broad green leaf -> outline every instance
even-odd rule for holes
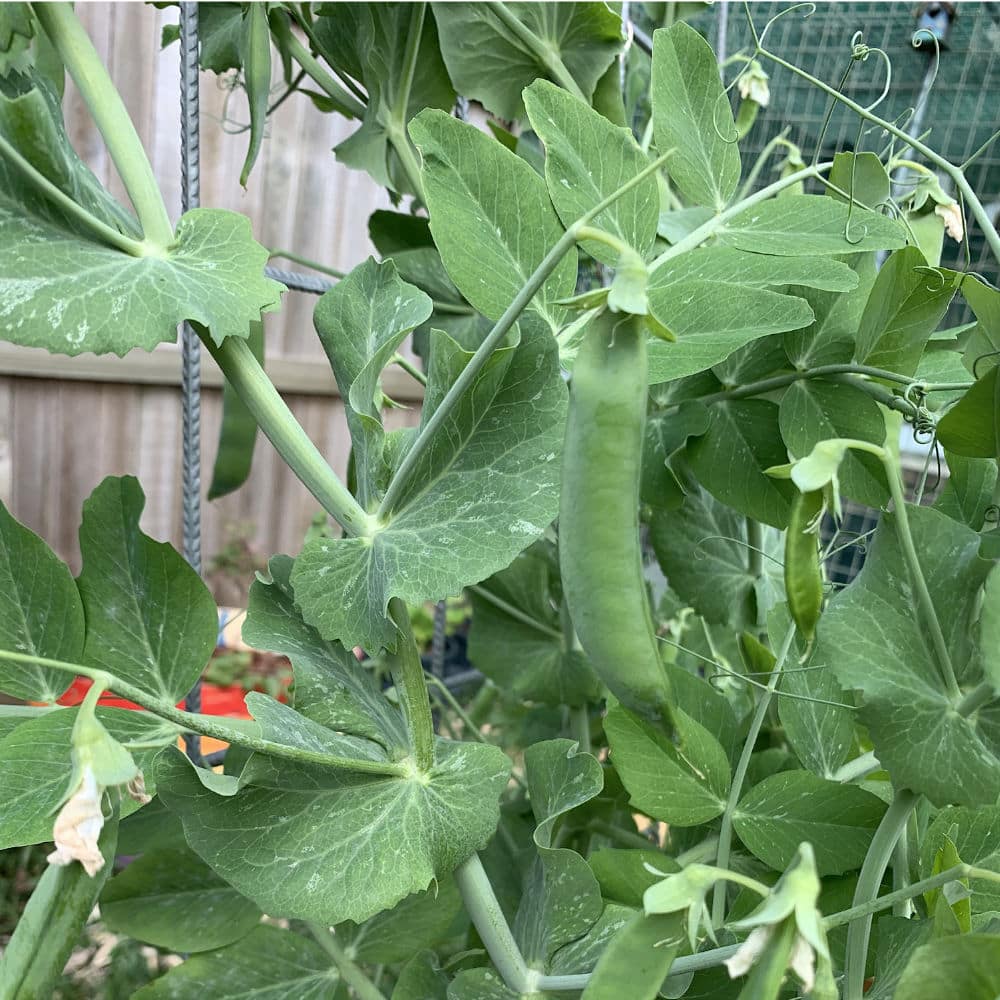
[[[937,425],[938,439],[946,450],[954,454],[969,458],[1000,458],[1000,378],[997,366],[992,366],[940,420]]]
[[[722,400],[712,405],[709,427],[705,434],[688,442],[685,452],[691,467],[701,483],[716,499],[763,523],[782,529],[787,522],[793,486],[790,482],[766,476],[763,470],[788,461],[778,433],[778,406],[767,400]]]
[[[693,207],[661,212],[659,218],[657,231],[659,236],[671,244],[676,244],[711,219],[715,213],[709,208],[702,206]]]
[[[468,969],[460,972],[449,985],[447,995],[448,1000],[525,1000],[525,996],[509,989],[499,974],[491,968]]]
[[[829,197],[818,195],[795,195],[768,200],[747,209],[725,224],[718,234],[720,243],[755,253],[783,256],[844,255],[873,250],[902,248],[906,242],[905,233],[899,224],[877,213],[856,207],[851,211],[847,205]]]
[[[199,677],[215,647],[218,631],[218,613],[213,597],[195,572],[169,544],[156,542],[140,531],[139,520],[146,500],[137,480],[132,477],[107,477],[84,503],[80,539],[83,569],[78,581],[87,622],[83,663],[107,671],[147,693],[172,704],[185,695]]]
[[[513,925],[515,937],[529,966],[545,966],[558,949],[583,935],[600,917],[603,905],[597,880],[587,862],[575,851],[553,845],[556,824],[561,817],[600,794],[604,783],[601,765],[594,756],[583,752],[570,740],[557,739],[536,743],[525,752],[525,763],[528,791],[537,825],[533,839],[539,855],[526,881],[525,891]]]
[[[809,665],[833,670],[842,686],[862,692],[859,720],[868,727],[877,758],[901,786],[925,793],[935,805],[992,803],[1000,793],[1000,765],[972,721],[958,716],[941,675],[928,633],[919,616],[908,569],[900,548],[893,514],[883,514],[864,566],[853,582],[831,600],[818,626],[816,647]],[[979,557],[980,535],[932,508],[907,506],[914,543],[957,675],[961,679],[969,673],[974,648],[972,639],[976,597],[991,565]]]
[[[412,958],[401,970],[391,996],[391,1000],[448,1000],[448,976],[439,968],[437,957],[433,952],[424,951]]]
[[[943,317],[958,287],[961,276],[954,272],[928,269],[922,253],[916,247],[907,247],[890,256],[879,272],[859,324],[855,356],[859,363],[910,375],[915,372],[927,342]]]
[[[934,504],[938,510],[978,531],[983,528],[987,511],[992,501],[992,495],[997,476],[997,462],[984,459],[971,459],[949,454],[946,450],[945,459],[949,472],[948,477]]]
[[[360,925],[348,922],[337,927],[337,935],[344,938],[356,961],[367,964],[396,964],[410,959],[426,948],[433,948],[448,939],[464,932],[468,922],[456,884],[452,877],[448,876],[435,881],[428,890],[409,895],[391,909],[383,911]]]
[[[986,805],[974,809],[966,807],[947,807],[939,812],[929,827],[921,843],[920,860],[921,878],[932,875],[935,858],[946,838],[950,839],[962,863],[1000,873],[1000,806]],[[980,878],[970,880],[969,885],[972,891],[972,902],[975,914],[1000,911],[1000,887],[996,881]]]
[[[971,934],[934,939],[916,949],[910,962],[900,979],[894,996],[896,1000],[940,1000],[944,997],[960,997],[964,1000],[994,1000],[1000,992],[1000,937],[988,934]]]
[[[651,843],[649,850],[605,848],[594,851],[587,859],[598,880],[604,897],[632,908],[642,908],[644,891],[663,878],[650,872],[650,867],[668,874],[681,870],[674,859],[653,848]]]
[[[976,316],[978,323],[966,345],[964,356],[966,367],[971,371],[975,370],[980,375],[987,366],[996,365],[1000,356],[1000,291],[975,275],[967,275],[960,286],[964,297]]]
[[[369,216],[368,225],[369,238],[379,254],[385,257],[395,257],[396,253],[423,248],[433,248],[433,240],[430,232],[429,221],[426,217],[412,215],[407,213],[378,209]]]
[[[876,209],[888,200],[891,186],[889,177],[882,162],[875,153],[869,152],[854,153],[849,151],[841,151],[834,156],[833,165],[828,175],[828,182],[846,193],[847,197],[830,188],[829,195],[840,201],[847,202],[851,199],[871,209]]]
[[[408,48],[414,41],[413,4],[325,3],[321,8],[313,30],[320,50],[339,73],[356,78],[368,95],[361,127],[334,149],[339,162],[368,172],[377,182],[397,191],[411,191],[410,184],[402,170],[393,141],[407,143],[405,129],[407,122],[425,106],[448,110],[453,106],[455,93],[441,57],[434,18],[426,11],[411,62]]]
[[[829,703],[850,704],[849,698],[829,668],[820,670],[790,671],[783,675],[780,692],[796,697],[778,697],[778,713],[787,740],[803,767],[822,778],[832,778],[839,767],[848,759],[854,737],[855,723],[854,710]]]
[[[992,683],[995,692],[1000,692],[1000,566],[994,565],[986,579],[982,596],[982,608],[980,620],[980,647],[985,678]]]
[[[593,96],[597,82],[622,48],[622,27],[619,15],[603,3],[536,3],[510,2],[503,5],[510,21],[499,18],[487,3],[436,3],[432,5],[441,38],[441,49],[452,80],[460,93],[483,104],[492,113],[506,120],[519,119],[523,114],[522,90],[537,78],[544,77],[562,82],[552,69],[560,61],[588,100]]]
[[[749,568],[749,554],[746,543],[746,518],[716,500],[708,492],[698,491],[687,496],[678,510],[655,512],[650,524],[650,541],[672,589],[701,616],[711,623],[727,624],[738,630],[755,625],[758,620],[758,596],[765,597],[767,606],[759,610],[766,612],[773,603],[783,598],[782,568],[780,562],[782,547],[779,532],[765,528],[762,592]]]
[[[825,780],[805,771],[786,771],[768,777],[752,788],[741,800],[734,814],[734,828],[744,845],[757,857],[774,870],[783,871],[794,858],[800,843],[809,842],[814,848],[818,875],[837,875],[860,867],[886,807],[879,797],[856,786]]]
[[[416,116],[409,131],[423,158],[422,175],[434,239],[449,274],[466,299],[480,312],[493,321],[499,318],[564,231],[549,198],[545,183],[524,161],[474,127],[438,111],[428,110]],[[530,308],[542,316],[554,331],[562,325],[566,311],[553,303],[574,293],[576,278],[576,250],[569,250],[533,298]]]
[[[783,338],[779,333],[755,341],[737,350],[722,362],[713,366],[712,372],[724,386],[740,386],[757,381],[787,368],[788,360],[784,350]]]
[[[598,962],[582,996],[582,1000],[601,1000],[612,997],[629,997],[635,1000],[655,1000],[684,939],[684,914],[658,914],[649,916],[639,912],[615,934]]]
[[[68,568],[52,551],[42,539],[12,517],[0,501],[0,649],[73,663],[79,662],[84,640],[84,614],[78,591]],[[0,690],[14,697],[30,701],[54,702],[65,691],[73,677],[65,672],[35,665],[0,661]]]
[[[390,597],[398,596],[412,604],[453,594],[503,568],[550,524],[557,510],[566,390],[558,368],[557,345],[538,321],[526,316],[521,323],[521,343],[496,350],[419,462],[393,514],[385,518],[383,528],[369,539],[318,539],[307,544],[297,561],[291,578],[303,617],[325,637],[338,639],[346,646],[360,645],[372,652],[395,641],[395,631],[384,615]],[[472,357],[444,334],[434,333],[422,419],[424,426],[448,388]]]
[[[314,315],[315,326],[334,373],[343,400],[352,441],[359,503],[368,510],[380,500],[392,471],[387,464],[383,446],[385,435],[381,415],[383,397],[380,376],[406,335],[426,320],[431,315],[432,303],[426,294],[401,280],[392,261],[380,263],[369,257],[323,295],[317,304]]]
[[[694,826],[707,822],[723,812],[730,783],[730,765],[725,753],[715,738],[706,729],[679,710],[674,710],[679,739],[677,745],[662,732],[616,704],[607,713],[605,724],[612,762],[629,794],[631,805],[651,817],[679,827]]]
[[[640,501],[654,508],[672,509],[682,501],[684,493],[668,463],[675,452],[684,446],[690,436],[703,434],[709,424],[709,409],[696,401],[684,401],[677,409],[664,412],[652,412],[647,419],[644,433],[640,485]]]
[[[874,964],[874,982],[871,989],[866,995],[866,1000],[892,1000],[899,980],[906,968],[915,949],[928,940],[931,935],[931,921],[883,916],[875,922],[875,934],[876,942]]]
[[[469,633],[468,655],[471,663],[504,690],[525,701],[572,705],[582,705],[599,699],[603,687],[582,652],[568,644],[561,627],[558,602],[553,599],[554,574],[552,562],[533,548],[518,555],[510,566],[469,592],[474,621]]]
[[[195,955],[134,994],[134,1000],[174,1000],[197,996],[209,996],[216,1000],[287,1000],[293,996],[297,1000],[335,1000],[340,977],[328,954],[312,939],[274,926],[263,925],[235,944],[218,950]]]
[[[831,292],[793,284],[785,290],[804,299],[813,311],[814,319],[807,327],[784,334],[783,341],[788,359],[798,368],[803,369],[829,364],[849,363],[854,356],[854,344],[858,326],[876,276],[873,253],[861,253],[842,258],[858,275],[857,287],[845,292]]]
[[[378,687],[371,673],[362,666],[352,652],[338,643],[325,641],[316,630],[305,622],[295,602],[295,596],[290,580],[293,562],[289,556],[273,556],[269,563],[269,580],[259,577],[250,588],[247,615],[242,628],[243,639],[257,648],[289,656],[294,670],[294,706],[303,716],[329,729],[373,740],[389,749],[406,749],[409,745],[405,721],[399,709],[388,701]]]
[[[702,673],[707,675],[709,666],[704,660],[697,660],[693,671],[676,662],[669,664],[667,668],[673,687],[678,707],[687,715],[716,737],[729,759],[734,762],[742,746],[742,734],[735,710],[729,699],[712,683],[702,678]],[[714,650],[706,644],[706,655],[713,659],[718,658],[722,666],[735,668],[739,665],[727,663],[722,643],[718,642]],[[703,638],[711,633],[711,626],[697,618],[689,618],[686,623]],[[686,632],[681,635],[681,642],[688,648],[692,641]],[[716,634],[726,635],[727,631],[724,627],[715,629]],[[684,655],[673,647],[672,651]]]
[[[332,925],[344,920],[363,921],[451,871],[489,840],[498,822],[498,798],[507,781],[510,761],[492,745],[438,741],[434,769],[424,778],[383,778],[254,756],[243,775],[244,786],[232,797],[222,797],[205,788],[178,750],[160,755],[157,770],[160,792],[169,807],[181,817],[188,843],[219,875],[272,916],[296,917]]]
[[[42,843],[51,840],[55,814],[70,789],[71,771],[71,733],[78,709],[60,709],[22,723],[0,741],[0,786],[3,790],[4,807],[0,815],[0,849]],[[152,772],[152,760],[162,747],[176,742],[177,734],[174,727],[144,713],[114,708],[100,708],[97,717],[115,739],[127,746],[131,743],[147,747],[133,751],[133,757],[146,778],[146,789],[149,794],[155,794],[155,777]],[[127,816],[139,808],[138,803],[125,795],[121,805],[122,816]]]
[[[592,971],[606,950],[611,940],[628,922],[634,914],[636,908],[606,902],[600,917],[589,929],[586,934],[564,946],[556,952],[548,966],[549,975],[578,975]]]
[[[808,455],[819,441],[837,438],[859,439],[881,445],[886,441],[885,421],[878,405],[870,396],[853,386],[817,379],[803,379],[789,385],[781,399],[779,417],[781,435],[791,457],[802,458]],[[839,484],[843,494],[863,504],[877,508],[888,502],[888,486],[882,464],[875,456],[855,451],[847,451],[838,470]]]
[[[145,853],[107,883],[100,897],[101,918],[109,929],[171,951],[196,952],[215,950],[242,939],[259,923],[261,914],[258,908],[221,879],[194,853],[186,849],[161,849]]]
[[[523,92],[527,110],[533,129],[545,145],[545,175],[549,194],[563,224],[570,225],[638,174],[648,163],[629,129],[614,126],[607,119],[562,89],[544,80],[537,80]],[[621,197],[592,220],[592,225],[613,235],[642,256],[646,255],[655,239],[659,197],[656,178],[651,176]],[[611,266],[618,266],[618,253],[596,240],[582,243],[584,249],[599,261]]]
[[[120,825],[117,850],[120,855],[131,856],[166,848],[183,849],[187,846],[184,838],[182,825],[175,815],[168,810],[159,797],[155,797],[150,803],[124,819]]]
[[[728,98],[724,93],[714,52],[701,35],[683,21],[678,21],[668,29],[655,31],[653,38],[652,77],[651,89],[655,143],[660,152],[675,151],[666,165],[672,182],[686,199],[697,204],[721,210],[731,198],[739,181],[740,159],[732,113]]]

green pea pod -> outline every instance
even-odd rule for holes
[[[661,661],[651,617],[642,568],[638,517],[641,457],[647,406],[646,334],[641,318],[604,313],[594,320],[585,333],[573,371],[564,451],[559,529],[561,572],[565,596],[580,643],[603,682],[625,707],[653,719],[669,718],[672,703],[670,679]]]
[[[796,933],[796,926],[794,918],[787,918],[776,928],[750,972],[738,1000],[776,1000],[781,990],[789,963]]]
[[[808,641],[812,640],[822,607],[823,595],[823,579],[819,558],[819,541],[817,532],[810,530],[823,508],[823,490],[798,493],[793,502],[785,540],[784,575],[787,602],[791,616],[801,635]]]
[[[240,184],[245,188],[250,173],[259,153],[263,137],[270,94],[271,78],[271,45],[266,3],[248,3],[244,18],[242,45],[242,57],[244,81],[248,96],[250,113],[250,142],[240,177]]]
[[[67,866],[49,866],[42,875],[17,924],[13,935],[0,961],[0,1000],[50,1000],[57,982],[108,877],[113,866],[118,829],[118,810],[116,805],[112,816],[105,822],[98,844],[107,863],[94,877],[89,876],[80,863],[74,862]]]
[[[211,484],[206,498],[212,500],[233,492],[245,483],[250,473],[258,426],[253,416],[236,391],[226,382],[223,392],[223,414]],[[262,365],[264,360],[263,322],[251,322],[248,343],[253,354]]]
[[[607,1000],[613,998],[626,997],[630,1000],[656,1000],[683,938],[683,918],[677,914],[656,914],[648,916],[640,912],[635,915],[611,940],[605,949],[582,996],[582,1000]]]

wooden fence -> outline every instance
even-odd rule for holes
[[[148,498],[142,526],[152,536],[179,544],[181,518],[179,348],[164,344],[153,353],[133,352],[123,359],[85,355],[72,360],[0,343],[0,496],[18,518],[40,533],[74,569],[79,569],[77,534],[82,503],[105,475],[137,474]],[[213,74],[202,74],[201,204],[237,210],[250,216],[256,238],[271,248],[291,249],[339,269],[350,269],[370,253],[366,222],[373,209],[389,206],[387,195],[365,175],[337,165],[330,149],[352,131],[350,122],[317,112],[306,97],[295,94],[276,114],[246,192],[237,183],[248,135],[226,133],[222,120],[247,121],[243,92],[229,93]],[[144,3],[79,3],[78,11],[121,92],[150,157],[173,219],[180,215],[178,45],[160,51],[161,28],[177,19],[177,7],[158,11]],[[289,291],[280,312],[266,317],[267,368],[304,428],[343,476],[350,444],[341,403],[311,323],[315,297]],[[282,465],[267,440],[259,439],[250,481],[234,495],[203,506],[203,549],[206,561],[223,548],[232,525],[249,526],[252,546],[264,554],[298,551],[305,530],[318,505]],[[96,174],[120,199],[126,197],[84,105],[68,83],[64,112],[71,141]],[[221,414],[220,374],[210,359],[203,359],[203,482],[209,481]],[[395,399],[415,398],[414,387],[404,377],[386,386]],[[389,426],[416,422],[416,408],[387,413]]]

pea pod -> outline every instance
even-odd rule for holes
[[[249,3],[244,16],[242,51],[244,81],[248,96],[250,112],[250,142],[240,176],[240,184],[245,188],[250,173],[259,153],[264,133],[271,83],[271,45],[266,3]]]
[[[77,861],[67,866],[48,865],[27,903],[0,963],[0,1000],[48,1000],[53,994],[54,988],[113,867],[118,828],[118,810],[116,806],[113,814],[105,823],[98,842],[106,863],[92,878]]]
[[[683,938],[682,920],[676,913],[646,915],[640,912],[615,934],[604,951],[580,1000],[603,1000],[614,997],[627,997],[631,1000],[656,1000]]]
[[[823,578],[819,560],[818,535],[812,528],[823,507],[823,491],[817,490],[798,494],[793,502],[785,540],[784,575],[787,603],[793,620],[801,635],[808,641],[812,640],[822,607],[823,593]]]
[[[647,406],[647,373],[645,332],[641,318],[605,313],[597,317],[586,330],[574,367],[565,439],[559,528],[561,572],[565,596],[579,640],[604,684],[628,708],[653,719],[668,718],[672,701],[670,680],[661,661],[651,618],[642,568],[638,516],[641,456]]]

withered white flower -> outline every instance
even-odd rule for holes
[[[737,85],[741,98],[751,100],[763,108],[768,106],[770,97],[769,88],[769,76],[757,60],[752,60],[746,72],[738,78]]]
[[[962,242],[964,235],[964,221],[960,207],[957,202],[953,201],[945,205],[937,204],[934,209],[935,214],[941,218],[944,222],[946,233],[957,242]]]
[[[105,864],[105,860],[98,846],[98,839],[104,823],[102,807],[103,788],[97,781],[95,774],[89,766],[85,766],[78,786],[62,807],[55,820],[53,835],[56,849],[46,859],[51,864],[63,866],[79,860],[89,876],[95,876]]]

